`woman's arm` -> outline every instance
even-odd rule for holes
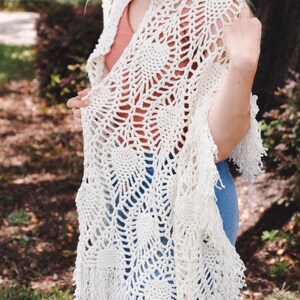
[[[223,160],[229,157],[237,144],[241,141],[248,131],[250,124],[250,96],[254,78],[256,72],[260,52],[261,24],[257,18],[250,18],[251,14],[250,8],[246,7],[241,10],[241,19],[229,25],[225,25],[224,30],[224,38],[226,49],[230,59],[228,72],[217,93],[216,98],[209,111],[208,118],[209,127],[214,141],[218,148],[218,158],[215,162]]]

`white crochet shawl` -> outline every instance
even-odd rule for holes
[[[114,40],[120,18],[129,0],[103,0],[104,29],[94,50],[87,61],[87,70],[92,87],[87,97],[92,104],[81,109],[83,126],[84,154],[84,172],[81,185],[76,196],[80,233],[73,281],[76,288],[74,295],[77,300],[111,300],[139,299],[154,300],[239,299],[242,287],[246,285],[244,271],[245,265],[224,232],[214,190],[220,178],[214,160],[217,155],[217,148],[210,133],[207,120],[208,111],[227,72],[229,60],[224,46],[217,46],[217,40],[223,37],[223,26],[237,18],[245,0],[153,0],[142,21],[127,47],[109,73],[105,66],[104,55],[109,52]],[[263,172],[261,158],[268,150],[263,147],[256,115],[258,111],[257,96],[251,94],[251,123],[248,133],[234,150],[230,158],[237,165],[245,180],[252,181],[258,173]],[[184,60],[188,63],[183,68],[178,65]],[[146,172],[152,167],[154,171],[153,176]],[[185,21],[189,24],[185,27],[179,26]]]

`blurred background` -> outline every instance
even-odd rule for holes
[[[72,299],[73,287],[71,281],[74,268],[78,231],[77,213],[74,199],[81,180],[83,168],[82,138],[81,133],[72,131],[72,113],[66,106],[66,101],[89,84],[85,68],[86,61],[102,31],[102,13],[100,0],[89,1],[85,12],[85,1],[67,0],[53,1],[0,0],[0,299],[26,300],[47,299]],[[262,23],[263,27],[260,61],[252,91],[257,96],[260,109],[258,116],[265,146],[269,148],[268,157],[263,158],[265,172],[259,175],[254,184],[245,183],[231,162],[230,167],[235,180],[238,193],[240,210],[240,227],[236,247],[247,268],[246,272],[248,286],[243,289],[243,299],[300,299],[300,96],[300,9],[299,0],[252,0],[251,10]]]

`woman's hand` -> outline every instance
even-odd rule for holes
[[[250,121],[251,117],[250,108],[250,95],[258,63],[260,52],[260,43],[262,26],[259,20],[253,17],[251,12],[248,6],[241,8],[240,19],[233,22],[229,25],[224,25],[224,41],[227,54],[229,58],[229,65],[228,72],[218,91],[216,98],[209,111],[208,120],[212,136],[218,148],[218,158],[215,162],[228,158],[234,149],[247,133],[250,127]]]
[[[230,60],[230,63],[241,68],[241,67],[248,71],[249,69],[256,73],[256,70],[260,54],[260,49],[262,26],[261,22],[257,18],[253,17],[250,7],[246,6],[241,9],[240,19],[235,21],[228,25],[224,25],[224,38],[226,50]]]
[[[82,131],[81,113],[80,108],[86,106],[87,106],[91,103],[90,102],[89,100],[82,100],[82,97],[86,96],[90,89],[88,87],[87,89],[80,91],[77,94],[77,96],[69,99],[66,104],[68,108],[71,108],[73,113],[73,126],[74,130]]]

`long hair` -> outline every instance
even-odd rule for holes
[[[87,7],[88,4],[90,0],[87,0],[85,4],[84,11],[84,15],[85,15]]]
[[[255,16],[252,10],[253,8],[255,11],[255,8],[253,4],[250,0],[244,0],[246,3],[251,12],[253,18]]]

